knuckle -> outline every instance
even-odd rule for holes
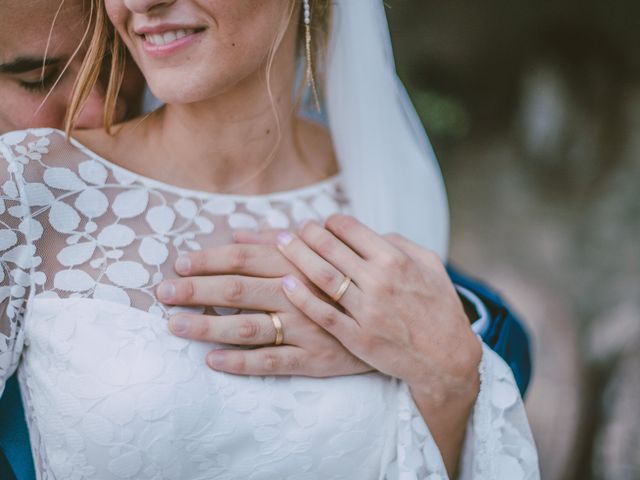
[[[243,297],[245,289],[245,285],[241,280],[237,279],[230,279],[224,286],[222,290],[222,294],[225,301],[229,303],[235,303],[240,301]]]
[[[395,294],[397,290],[395,284],[389,279],[385,277],[381,277],[374,282],[371,289],[373,293],[376,297],[382,297],[391,296]]]
[[[410,271],[415,265],[415,263],[414,259],[413,259],[407,255],[402,254],[402,256],[398,261],[398,270],[405,273]]]
[[[397,270],[405,267],[408,261],[408,257],[400,252],[388,252],[379,256],[379,261],[381,265],[384,269]]]
[[[326,256],[333,252],[335,246],[334,239],[326,235],[324,235],[320,238],[313,239],[312,244],[314,249],[322,256]]]
[[[443,265],[440,257],[435,251],[431,250],[426,250],[424,253],[425,262],[429,265],[436,267],[443,267]]]
[[[336,282],[337,278],[336,272],[331,269],[324,267],[314,273],[312,282],[324,289],[328,289],[333,286]]]
[[[393,232],[394,233],[388,233],[382,236],[384,237],[384,238],[392,243],[396,243],[400,242],[404,240],[403,236],[397,233]]]
[[[320,314],[318,318],[318,322],[323,328],[327,329],[331,329],[337,325],[338,321],[338,312],[331,308],[327,308]]]
[[[239,330],[239,337],[246,340],[250,340],[258,338],[260,335],[262,330],[260,326],[257,322],[248,319],[242,320]]]
[[[347,231],[351,229],[355,226],[355,219],[350,216],[339,214],[333,214],[326,220],[325,224],[330,230],[338,232],[343,232]]]
[[[229,266],[232,271],[243,271],[247,266],[250,260],[251,256],[249,249],[245,248],[246,247],[236,245],[231,251],[229,257]]]
[[[288,372],[298,372],[302,370],[303,366],[303,362],[299,355],[289,355],[286,359],[286,365]]]
[[[272,298],[279,298],[283,296],[282,287],[282,283],[281,279],[278,278],[274,279],[270,279],[264,287],[267,294]]]
[[[180,282],[182,288],[179,290],[182,292],[183,298],[185,302],[189,302],[193,300],[196,296],[196,287],[194,283],[191,279],[185,279]]]
[[[281,365],[281,361],[277,354],[270,352],[263,354],[262,362],[265,372],[276,372],[280,369]]]

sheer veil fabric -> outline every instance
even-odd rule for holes
[[[436,252],[445,260],[447,254],[449,219],[445,188],[438,164],[425,132],[403,86],[397,77],[383,2],[378,0],[335,0],[332,4],[333,11],[331,30],[326,60],[325,99],[329,125],[341,170],[354,215],[380,233],[397,232]]]

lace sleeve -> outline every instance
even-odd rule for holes
[[[480,366],[481,385],[479,394],[468,424],[461,460],[459,480],[532,480],[540,478],[537,453],[520,394],[511,371],[504,361],[483,343],[483,356]],[[404,385],[405,391],[400,398],[400,414],[397,465],[398,474],[387,475],[387,479],[393,478],[419,480],[436,480],[448,478],[439,450],[409,393],[409,389]]]
[[[0,315],[0,396],[4,390],[6,380],[12,375],[17,367],[24,341],[23,336],[23,320],[27,299],[31,291],[33,268],[39,264],[41,259],[35,255],[35,248],[32,241],[38,233],[30,214],[30,208],[25,192],[27,190],[23,175],[25,165],[33,153],[21,143],[26,137],[25,132],[16,132],[0,136]]]

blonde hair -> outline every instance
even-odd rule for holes
[[[116,104],[124,75],[127,55],[123,42],[108,18],[103,0],[90,0],[88,31],[94,31],[88,42],[87,51],[74,85],[65,120],[65,130],[68,136],[74,127],[91,92],[102,75],[108,75],[103,121],[104,127],[109,133],[114,121]],[[329,29],[330,0],[309,0],[312,14],[312,48],[313,56],[312,65],[317,65],[320,58],[320,52],[324,51]],[[279,133],[280,125],[271,88],[271,70],[276,53],[285,35],[298,0],[291,0],[269,52],[266,70],[267,90],[276,118]],[[304,34],[302,30],[305,26],[300,22],[298,34],[297,57],[303,50]],[[295,106],[299,106],[304,90],[303,83],[296,94]]]

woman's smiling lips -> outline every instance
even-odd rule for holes
[[[201,27],[195,27],[180,25],[169,25],[165,24],[152,27],[146,27],[138,28],[134,31],[142,41],[143,50],[150,56],[156,58],[160,58],[169,56],[181,49],[192,44],[200,38],[201,34],[205,29]]]

